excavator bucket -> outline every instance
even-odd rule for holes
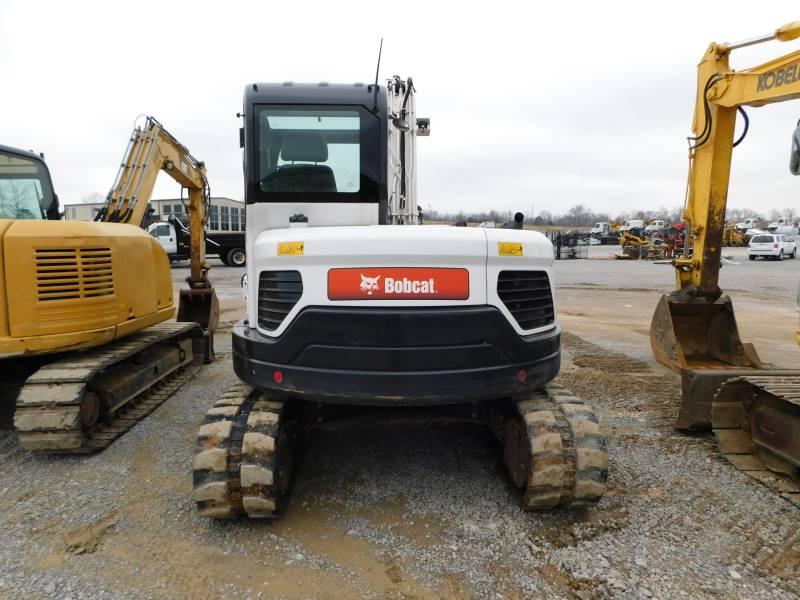
[[[180,290],[177,322],[197,322],[203,330],[203,345],[204,363],[214,362],[213,332],[217,327],[219,319],[219,304],[214,288],[209,285],[208,287],[191,288],[184,288]]]
[[[651,324],[650,337],[652,351],[659,362],[679,372],[685,369],[716,369],[735,368],[756,369],[764,367],[752,344],[741,342],[731,300],[726,294],[715,301],[697,297],[687,300],[679,294],[663,295],[658,304]]]
[[[651,323],[650,338],[652,351],[659,362],[681,373],[682,377],[682,401],[676,427],[680,429],[711,428],[711,406],[714,396],[722,383],[730,378],[758,372],[763,366],[752,344],[741,342],[731,300],[725,294],[715,301],[695,297],[690,298],[679,293],[661,296]]]

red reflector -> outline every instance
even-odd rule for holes
[[[283,376],[282,372],[278,370],[273,373],[273,379],[275,383],[280,384],[283,382]]]
[[[779,246],[779,244],[775,243],[773,245],[774,248],[778,248]]]
[[[522,370],[521,370],[517,373],[516,377],[519,383],[523,383],[527,380],[527,375],[526,371]]]

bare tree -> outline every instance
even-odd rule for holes
[[[35,189],[29,182],[16,180],[4,180],[0,182],[0,217],[11,218],[33,218],[37,215],[35,211],[39,208],[38,197]]]
[[[80,202],[83,204],[87,204],[98,203],[104,202],[106,198],[101,194],[97,192],[93,192],[89,194],[82,197]]]

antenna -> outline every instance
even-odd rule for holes
[[[376,70],[374,89],[374,99],[373,112],[378,112],[378,104],[377,100],[378,94],[378,86],[379,72],[382,50],[383,38],[381,38],[379,49],[379,53]]]

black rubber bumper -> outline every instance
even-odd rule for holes
[[[497,308],[489,306],[447,308],[348,308],[309,307],[300,312],[282,335],[276,338],[266,336],[242,322],[234,325],[232,346],[234,369],[239,378],[255,387],[272,390],[282,396],[293,396],[320,402],[382,406],[397,406],[447,404],[520,395],[538,388],[557,376],[560,366],[560,330],[557,326],[545,332],[521,337]]]

